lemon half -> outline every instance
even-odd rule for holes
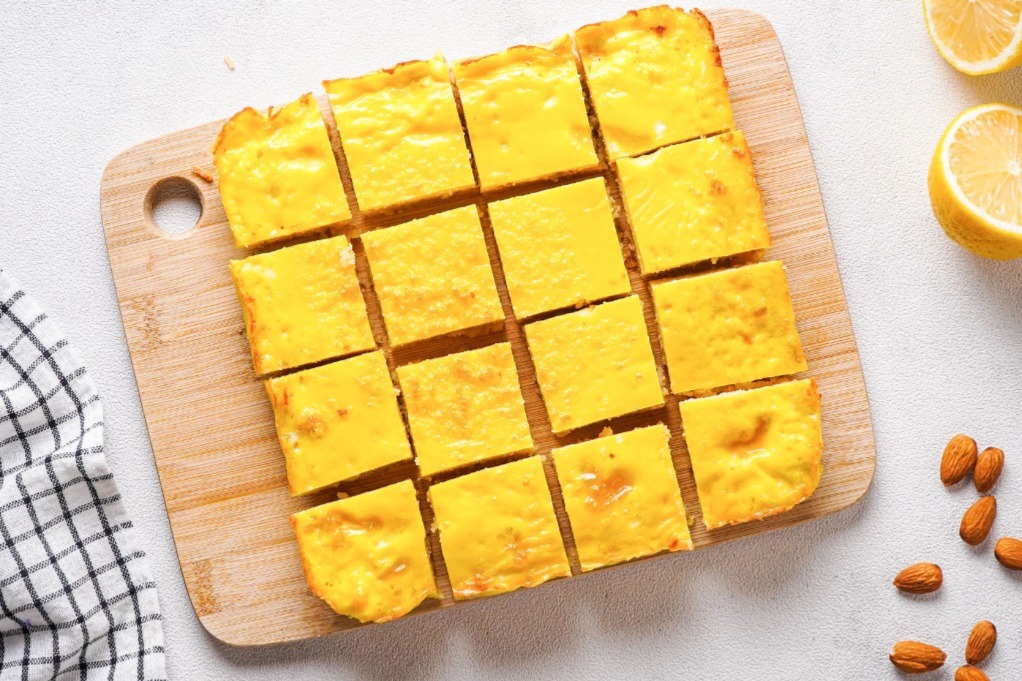
[[[1004,260],[1022,257],[1022,109],[1004,104],[986,104],[965,110],[950,125],[942,136],[932,159],[928,180],[931,203],[936,217],[948,236],[971,251],[985,257]]]
[[[971,75],[1000,72],[1022,63],[1022,0],[923,0],[924,17],[931,39],[942,56],[958,70]]]

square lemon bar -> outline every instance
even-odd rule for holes
[[[619,19],[586,26],[575,31],[575,40],[603,139],[611,159],[641,154],[662,146],[730,129],[734,126],[727,82],[710,22],[697,10],[688,12],[663,5],[630,12]]]
[[[671,391],[681,393],[709,389],[801,372],[807,368],[783,265],[778,260],[658,283],[652,285],[652,294],[665,354]]]
[[[428,494],[439,533],[442,551],[456,600],[500,594],[524,587],[532,587],[554,578],[569,576],[570,571],[540,456],[526,459],[479,471],[431,486]]]
[[[230,270],[243,311],[255,372],[260,375],[372,349],[375,344],[355,268],[354,254],[346,238],[338,237],[301,244],[231,262]]]
[[[476,206],[467,206],[393,226],[372,231],[361,236],[391,344],[402,345],[437,336],[499,325],[504,319]]]
[[[395,619],[411,611],[427,598],[437,598],[438,594],[426,545],[426,535],[413,484],[407,480],[386,487],[322,505],[294,514],[291,518],[307,580],[312,591],[339,614],[364,622],[383,622]]]
[[[447,64],[441,55],[428,60],[407,62],[358,77],[324,81],[350,172],[357,201],[362,211],[370,212],[396,208],[403,204],[428,198],[446,196],[475,186],[469,152],[458,113]]]
[[[629,293],[631,289],[603,180],[596,178],[491,203],[489,211],[515,316],[521,318]]]
[[[412,455],[396,398],[397,390],[393,385],[383,354],[376,351],[266,381],[266,389],[273,407],[278,438],[286,460],[290,491],[293,495],[304,494],[402,460],[410,460]]]
[[[482,188],[487,189],[558,175],[574,170],[595,168],[598,164],[578,73],[575,65],[570,37],[565,36],[548,46],[516,46],[497,54],[456,62],[453,69]]]
[[[506,342],[439,358],[398,368],[397,373],[404,395],[409,422],[421,474],[427,476],[491,458],[531,450],[533,445],[511,348]]]
[[[552,455],[582,568],[586,571],[665,551],[692,550],[692,544],[684,506],[668,446],[669,432],[662,424],[553,449]]]
[[[755,179],[750,152],[743,134],[738,131],[669,147],[639,158],[619,160],[616,165],[624,204],[631,226],[641,266],[645,273],[651,274],[699,262],[767,249],[771,242],[764,215],[762,196]]]
[[[586,309],[526,325],[525,335],[535,365],[538,382],[555,433],[561,433],[594,422],[661,405],[664,400],[640,301],[634,295]]]
[[[709,397],[682,401],[679,406],[704,522],[708,529],[760,519],[786,511],[810,497],[819,483],[822,470],[822,433],[820,415],[820,397],[814,380],[808,379],[777,384],[752,390],[731,392]]]
[[[228,120],[219,133],[213,151],[221,200],[237,247],[249,248],[291,236],[309,233],[333,224],[348,222],[351,216],[327,132],[316,101],[311,94],[307,94],[280,109],[271,108],[266,115],[251,108],[246,108]]]

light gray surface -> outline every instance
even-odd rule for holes
[[[931,215],[924,184],[929,155],[946,124],[964,107],[994,99],[1020,103],[1022,71],[977,79],[960,76],[941,60],[925,36],[918,0],[723,2],[758,10],[772,21],[784,45],[805,117],[865,369],[876,428],[878,463],[874,486],[862,504],[830,519],[697,553],[671,557],[422,617],[308,643],[255,650],[224,647],[204,633],[191,610],[179,572],[116,306],[99,214],[100,175],[107,161],[123,148],[158,135],[231,114],[242,106],[286,102],[329,77],[353,74],[442,50],[451,58],[486,53],[517,43],[544,40],[583,23],[614,17],[636,2],[505,2],[493,3],[407,3],[386,10],[379,2],[293,7],[268,3],[216,3],[216,10],[163,2],[135,10],[57,3],[6,4],[0,24],[0,188],[0,259],[63,326],[91,370],[106,403],[110,461],[155,570],[165,617],[170,672],[176,679],[433,678],[581,678],[852,679],[897,678],[885,656],[893,641],[916,636],[948,650],[950,665],[932,678],[951,679],[973,621],[987,617],[998,624],[1002,639],[987,668],[995,680],[1022,677],[1022,582],[997,566],[990,546],[972,551],[957,539],[958,519],[975,495],[971,487],[945,492],[935,476],[940,450],[948,437],[961,429],[1008,451],[995,534],[1022,532],[1022,263],[992,263],[969,255],[943,237]],[[895,593],[889,581],[902,566],[925,558],[944,565],[946,586],[937,596],[917,601]],[[223,64],[225,54],[237,61],[233,73]]]

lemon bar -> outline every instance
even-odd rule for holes
[[[345,237],[337,237],[302,244],[230,262],[230,270],[243,311],[255,370],[259,375],[372,349],[375,344],[355,269],[354,253]]]
[[[548,311],[565,308],[629,293],[631,289],[603,180],[597,178],[491,203],[489,212],[514,312],[518,318],[525,318]]]
[[[516,369],[510,344],[500,343],[479,349],[438,358],[397,368],[398,380],[403,391],[411,431],[421,474],[427,476],[498,456],[531,450],[533,446]]]
[[[582,310],[525,325],[525,335],[535,365],[538,383],[555,433],[560,433],[594,422],[661,405],[664,400],[640,302],[634,295]]]
[[[428,494],[439,533],[442,551],[456,600],[500,594],[524,587],[532,587],[554,578],[569,576],[570,571],[540,457],[530,458],[479,471],[431,486]]]
[[[749,149],[742,133],[738,131],[669,147],[639,158],[619,160],[616,165],[624,204],[635,240],[641,267],[645,273],[655,273],[699,262],[767,249],[771,242],[764,215],[762,195],[756,183]]]
[[[618,19],[582,27],[575,32],[575,40],[595,112],[610,159],[641,154],[662,146],[730,129],[734,126],[727,82],[710,22],[697,9],[690,12],[663,6],[633,11]]]
[[[586,571],[665,551],[692,550],[692,544],[684,506],[668,446],[669,432],[662,424],[553,449],[552,454],[582,569]]]
[[[388,368],[382,353],[376,351],[272,379],[265,383],[273,407],[278,438],[286,460],[290,491],[293,495],[304,494],[402,460],[410,460],[412,456]]]
[[[548,46],[517,46],[493,55],[456,62],[453,69],[466,121],[466,125],[482,188],[488,189],[562,174],[567,171],[595,168],[598,164],[578,73],[575,66],[570,38],[566,36]]]
[[[789,510],[812,495],[820,480],[822,468],[822,433],[820,417],[820,397],[814,380],[806,379],[756,389],[682,401],[679,407],[705,525],[709,529],[760,519]]]
[[[675,394],[708,389],[801,372],[808,368],[797,329],[784,267],[778,260],[658,283],[652,286],[652,294],[665,354],[671,388]]]
[[[467,206],[398,225],[369,232],[362,237],[390,341],[393,345],[401,345],[441,335],[496,325],[504,320],[476,207]]]
[[[396,208],[403,204],[428,198],[445,196],[475,186],[470,158],[451,85],[448,66],[441,55],[428,60],[407,62],[355,78],[345,78],[324,82],[351,176],[357,201],[362,211],[370,212]]]
[[[244,109],[229,120],[220,131],[213,150],[221,199],[236,244],[240,249],[257,246],[287,237],[316,231],[333,224],[348,222],[351,216],[329,138],[316,101],[311,94],[307,94],[280,109],[271,108],[266,115],[251,108]]]
[[[426,535],[413,484],[407,480],[383,488],[318,506],[295,514],[291,517],[308,583],[314,594],[325,601],[336,613],[365,622],[385,622],[403,616],[428,598],[437,598],[438,594],[426,545]]]

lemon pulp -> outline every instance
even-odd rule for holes
[[[940,53],[957,69],[972,75],[997,72],[1016,66],[1022,61],[1022,0],[923,0],[924,15],[931,38]]]
[[[950,143],[948,158],[951,173],[965,197],[993,218],[1016,225],[1022,224],[1022,151],[1019,147],[1019,115],[1002,110],[984,113],[962,125]]]
[[[965,111],[950,125],[939,143],[931,164],[929,182],[932,205],[937,219],[950,237],[970,250],[986,257],[1001,259],[1022,257],[1022,141],[1019,136],[1022,125],[1022,109],[1000,104],[987,104]]]

